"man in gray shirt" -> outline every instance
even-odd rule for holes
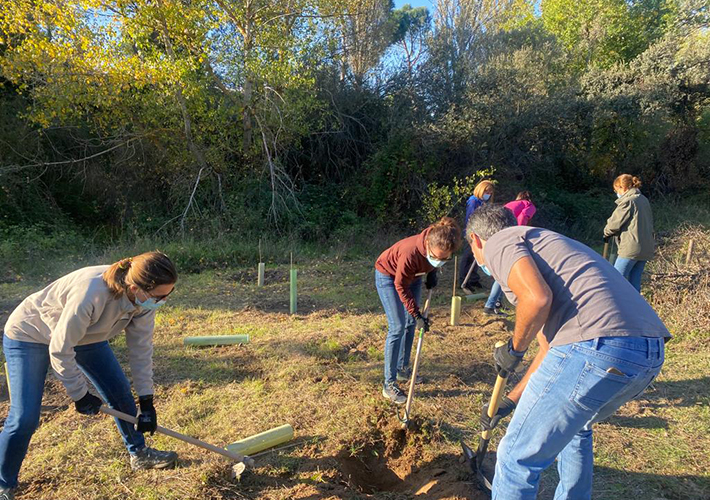
[[[614,413],[621,406],[642,393],[660,371],[664,360],[664,341],[671,335],[645,299],[603,258],[587,246],[549,230],[516,225],[516,220],[508,210],[498,205],[478,209],[469,219],[466,234],[479,266],[499,283],[507,297],[516,307],[516,322],[513,336],[506,346],[495,349],[494,358],[499,370],[513,372],[536,335],[540,349],[520,383],[511,390],[492,419],[488,419],[485,407],[481,420],[485,428],[491,428],[515,409],[515,413],[499,446],[492,495],[493,500],[536,499],[540,474],[557,459],[560,479],[555,496],[556,500],[591,500],[593,458],[592,425]]]

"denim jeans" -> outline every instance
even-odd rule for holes
[[[27,451],[31,437],[38,426],[44,385],[50,362],[48,345],[14,340],[3,335],[3,350],[6,361],[10,383],[11,403],[8,415],[0,436],[0,487],[13,488],[17,486],[19,471]],[[97,343],[75,347],[76,360],[80,368],[96,388],[102,398],[111,407],[131,415],[136,415],[137,411],[129,382],[108,343],[106,341]],[[134,430],[133,425],[116,419],[118,429],[129,452],[133,453],[145,447],[145,442],[142,434]],[[85,418],[77,413],[76,418]]]
[[[618,257],[614,263],[614,267],[640,292],[641,288],[641,280],[643,271],[647,261],[644,261]]]
[[[399,297],[394,285],[394,278],[375,270],[375,284],[388,321],[388,331],[385,343],[384,381],[386,385],[396,381],[397,370],[404,370],[409,366],[410,356],[414,338],[416,321],[408,312]],[[422,279],[418,278],[408,286],[415,299],[418,305],[421,300],[421,289]]]
[[[499,301],[502,294],[502,289],[498,282],[494,281],[488,298],[484,307],[492,309],[496,307],[496,303]]]
[[[555,500],[591,500],[593,464],[592,429],[593,424],[611,415],[626,402],[640,395],[660,371],[664,358],[664,339],[639,337],[606,337],[551,348],[541,364],[529,380],[498,449],[492,496],[492,500],[532,500],[536,498],[541,473],[557,459],[560,480],[555,493]]]

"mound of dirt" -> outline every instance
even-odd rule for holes
[[[336,456],[343,482],[351,489],[364,494],[376,496],[380,493],[400,493],[408,497],[413,497],[424,500],[458,500],[462,499],[477,500],[486,498],[485,494],[478,490],[469,471],[458,455],[448,454],[432,458],[426,450],[426,443],[440,438],[437,430],[428,422],[413,420],[406,431],[401,428],[401,424],[390,416],[383,416],[377,421],[377,426],[362,442],[353,444]]]

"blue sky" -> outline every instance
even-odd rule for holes
[[[413,7],[419,7],[423,6],[428,8],[431,14],[435,8],[433,6],[434,0],[395,0],[395,7],[398,8],[402,7],[405,4],[409,4]]]

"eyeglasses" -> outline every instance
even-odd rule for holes
[[[175,291],[175,287],[173,287],[173,289],[167,294],[159,296],[154,295],[148,291],[141,289],[149,298],[153,298],[157,301],[155,302],[160,302],[164,300]]]
[[[443,262],[450,261],[453,257],[453,255],[449,255],[449,257],[445,258],[440,258],[432,253],[430,252],[429,251],[429,256],[434,259],[440,261],[445,261]]]

